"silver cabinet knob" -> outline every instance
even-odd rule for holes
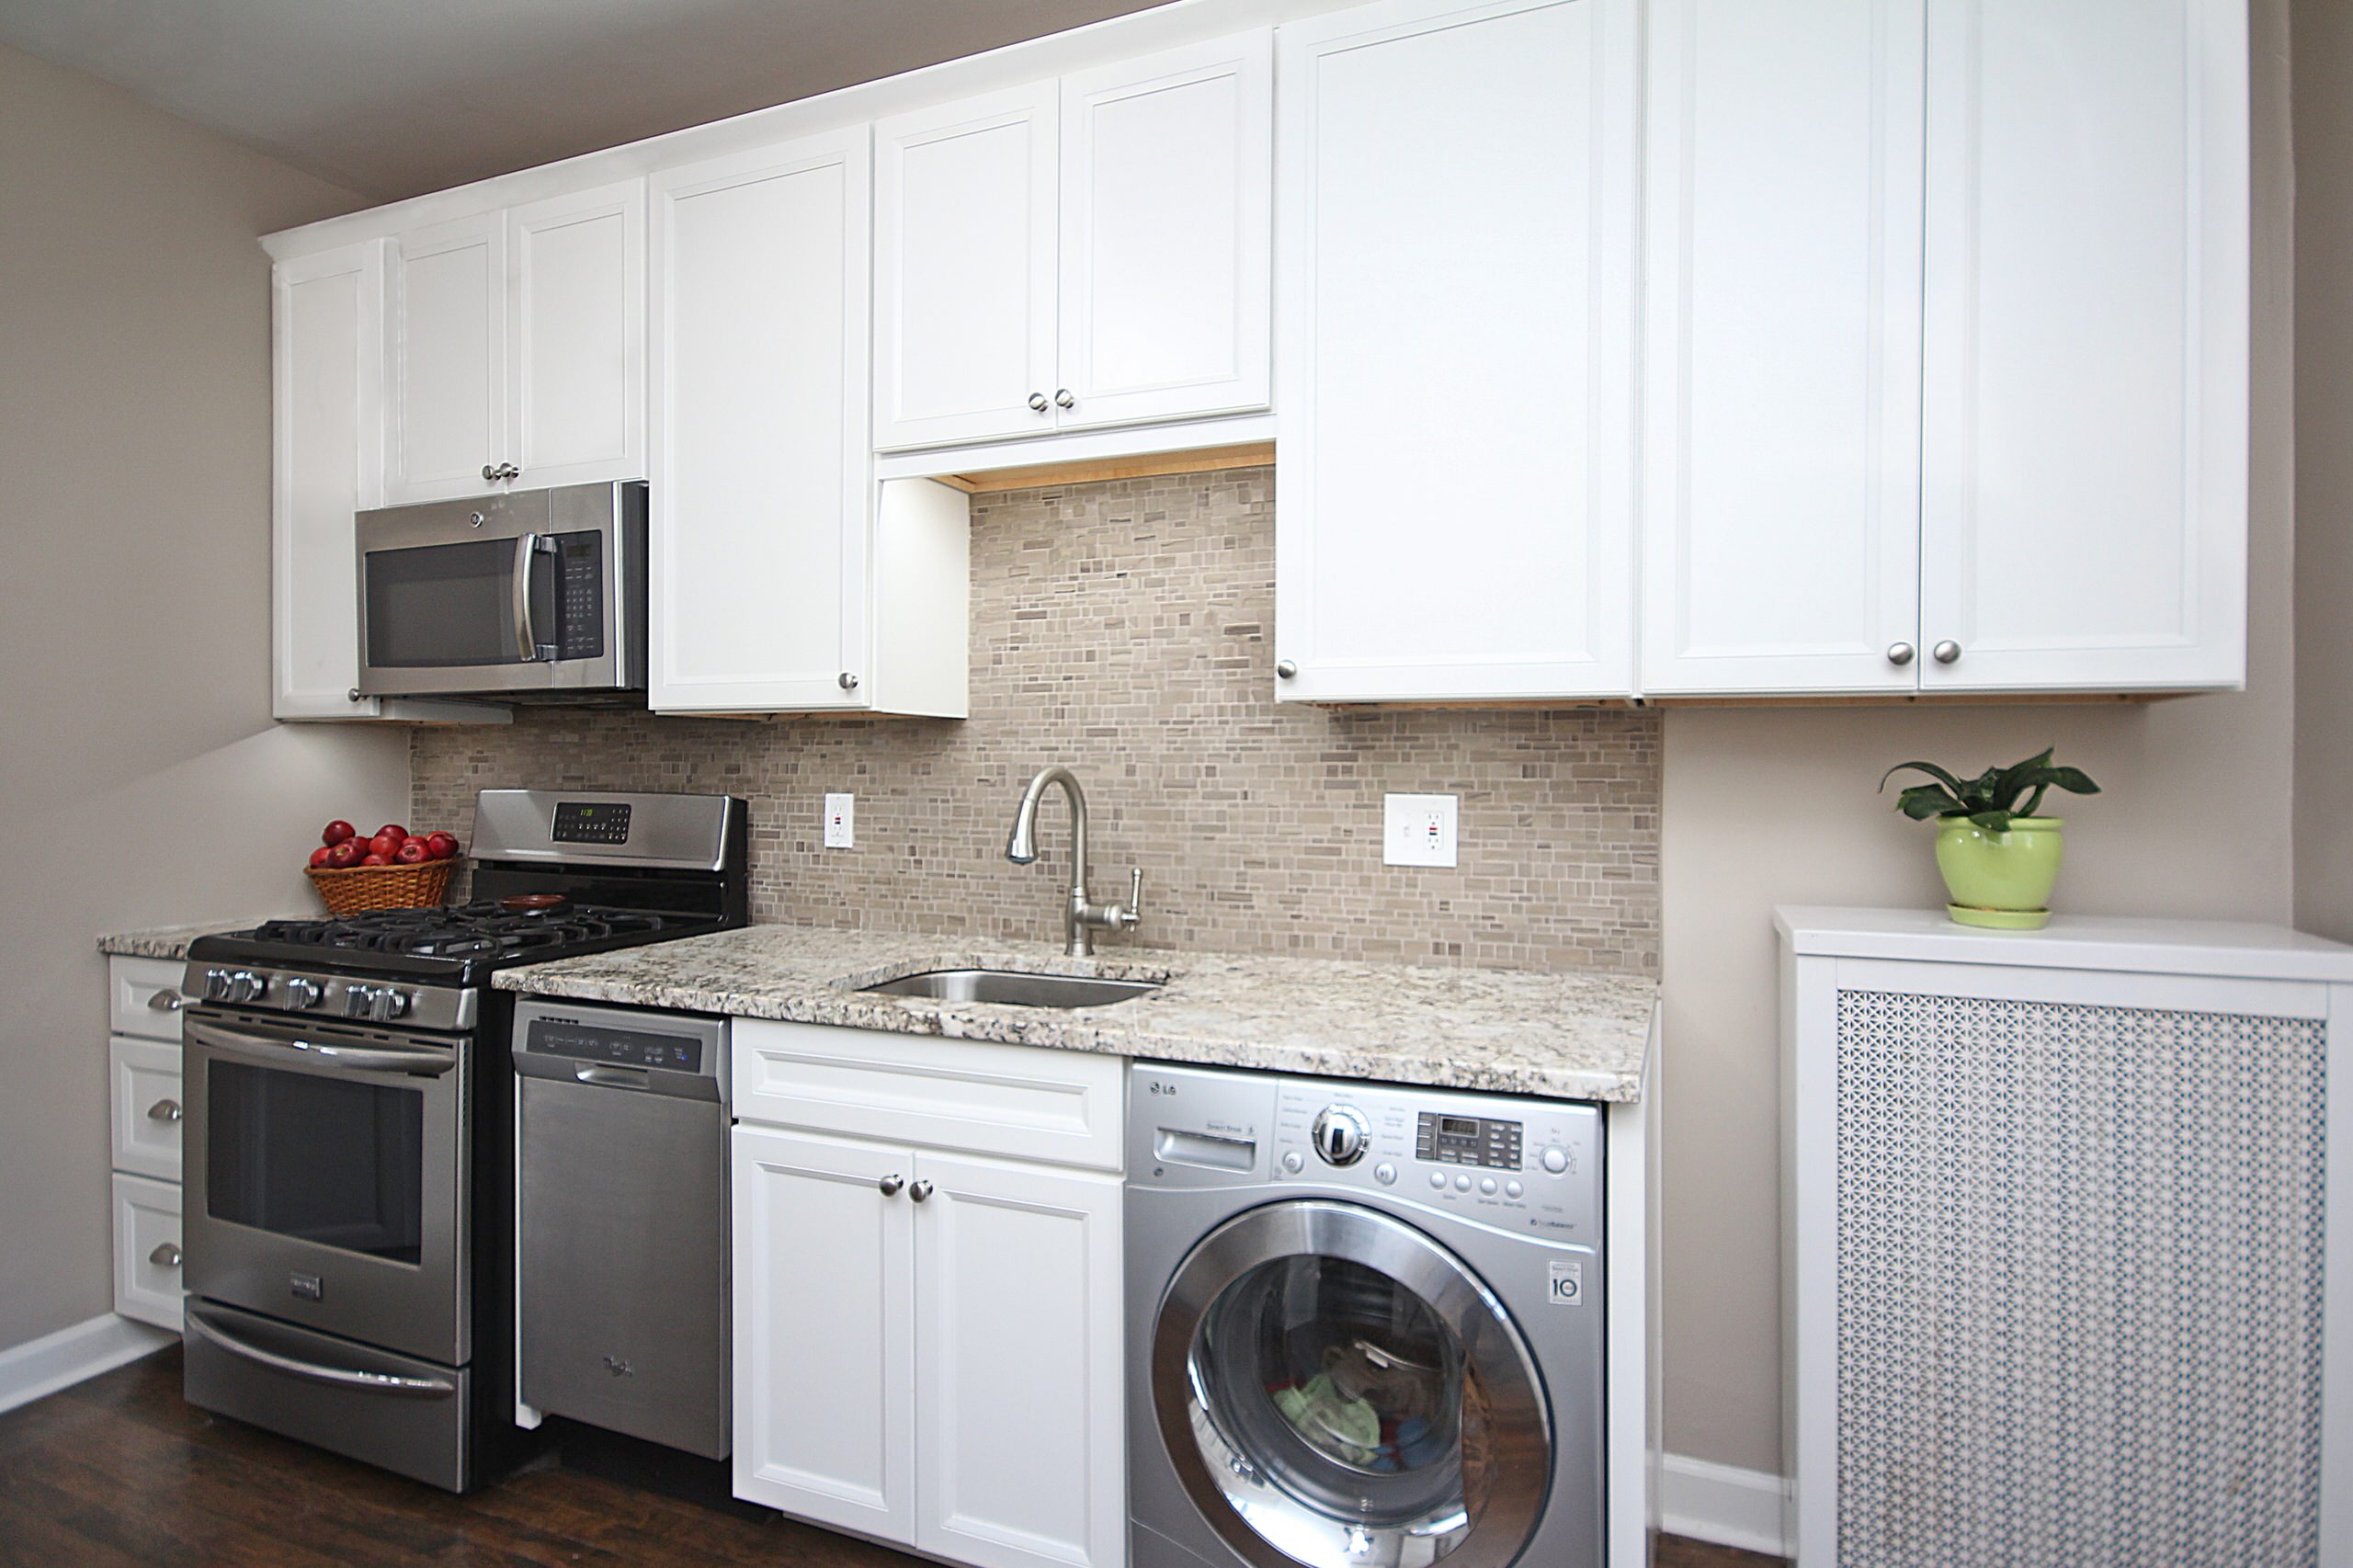
[[[895,1197],[904,1187],[904,1178],[895,1172],[881,1177],[878,1182],[878,1188],[886,1199]]]
[[[148,1255],[148,1262],[161,1267],[176,1269],[180,1267],[182,1259],[180,1248],[175,1244],[167,1242],[157,1244]]]
[[[1074,407],[1076,399],[1067,388],[1058,390],[1054,396],[1054,403],[1059,407],[1065,410]]]
[[[1908,665],[1915,657],[1915,651],[1913,645],[1906,642],[1897,642],[1891,644],[1886,651],[1886,658],[1890,664],[1898,666]]]
[[[1298,673],[1298,665],[1294,661],[1284,659],[1279,661],[1276,666],[1276,672],[1279,678],[1288,679],[1295,677]]]
[[[840,688],[846,691],[855,690],[859,684],[858,677],[854,673],[843,672],[837,676],[837,683]]]
[[[152,994],[145,1004],[149,1009],[163,1012],[176,1012],[186,1006],[186,1000],[177,991],[168,988],[162,988]]]
[[[1048,397],[1041,392],[1030,393],[1027,401],[1028,406],[1035,412],[1045,413],[1051,405]]]
[[[482,476],[484,480],[493,482],[510,481],[519,477],[520,470],[511,462],[503,462],[494,465],[485,465],[482,471]]]
[[[1961,655],[1961,647],[1956,641],[1945,640],[1936,643],[1932,650],[1932,656],[1938,663],[1949,665],[1957,662]]]
[[[485,482],[496,480],[497,475],[495,465],[484,464],[481,471],[481,476]]]
[[[158,1101],[148,1108],[145,1114],[149,1119],[167,1123],[177,1123],[183,1119],[183,1109],[176,1101],[166,1098]]]
[[[362,694],[356,686],[347,689],[347,696],[348,701],[356,703],[362,699]]]
[[[931,1196],[934,1189],[933,1184],[929,1180],[918,1178],[909,1189],[909,1195],[912,1200],[917,1203],[925,1202]]]

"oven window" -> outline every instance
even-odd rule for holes
[[[369,551],[364,558],[367,661],[371,667],[478,666],[521,663],[514,600],[516,542],[510,539]],[[535,634],[543,641],[554,642],[555,556],[535,552],[529,569]]]
[[[308,1242],[413,1265],[420,1261],[424,1194],[424,1093],[215,1060],[209,1063],[206,1176],[209,1214],[213,1218]]]

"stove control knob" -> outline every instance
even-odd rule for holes
[[[347,982],[343,991],[343,1010],[346,1017],[353,1018],[369,1017],[375,995],[375,988]]]
[[[232,1003],[248,1003],[259,1001],[266,997],[268,987],[267,978],[250,970],[233,972],[228,977],[226,1000]]]
[[[393,987],[387,986],[374,991],[371,1017],[378,1021],[391,1021],[406,1016],[410,1010],[410,996]]]
[[[289,978],[284,983],[284,995],[289,1006],[296,1009],[310,1009],[320,1006],[324,994],[319,984],[312,980],[299,976]]]
[[[230,986],[230,971],[213,966],[205,971],[203,994],[207,1001],[223,1001],[228,998]]]
[[[1341,1166],[1352,1165],[1363,1157],[1369,1139],[1370,1126],[1361,1113],[1347,1106],[1333,1105],[1320,1112],[1312,1126],[1312,1139],[1317,1153],[1327,1165]]]

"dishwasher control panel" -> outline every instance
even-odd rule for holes
[[[513,1068],[521,1077],[567,1080],[605,1088],[640,1088],[699,1099],[727,1101],[727,1019],[626,1007],[574,1004],[552,998],[526,998],[516,1006],[511,1041]]]

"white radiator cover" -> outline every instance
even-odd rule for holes
[[[2272,927],[2062,919],[2037,936],[1967,933],[1934,914],[1790,908],[1779,913],[1784,947],[1786,1339],[1794,1540],[1802,1568],[2291,1568],[2353,1564],[2353,1431],[2347,1431],[2353,1137],[2326,1122],[2327,1083],[2353,1084],[2353,951]]]

